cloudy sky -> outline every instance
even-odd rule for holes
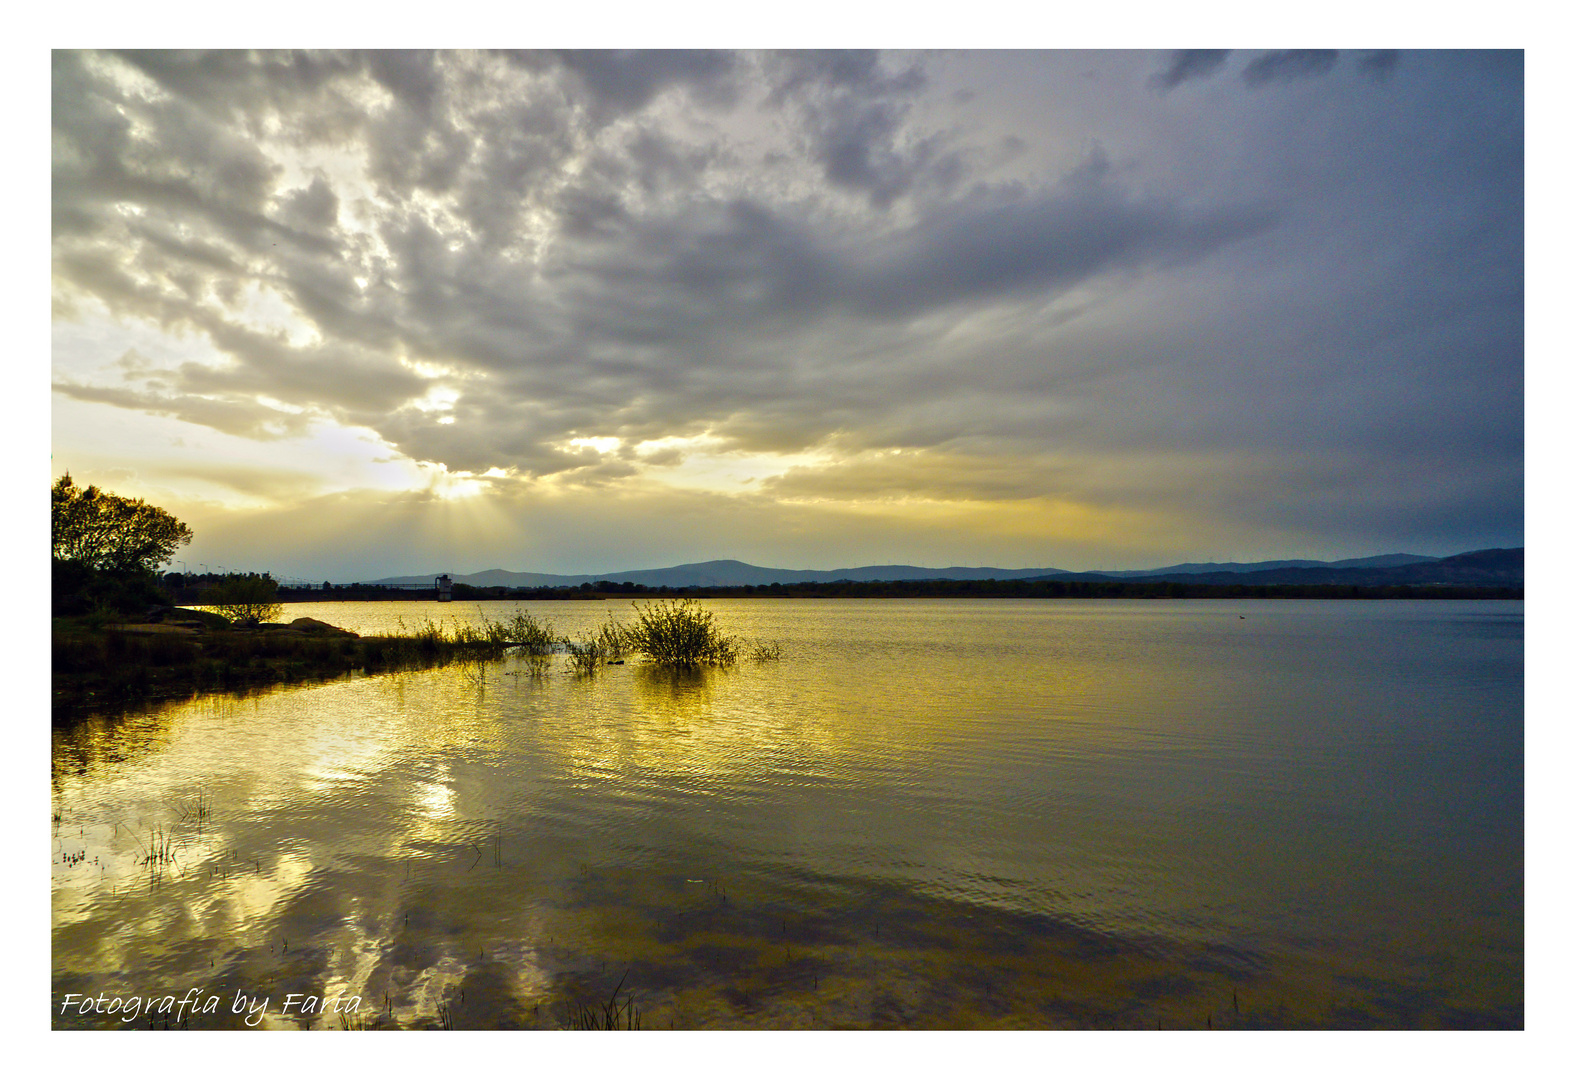
[[[491,568],[588,574],[724,557],[800,569],[889,563],[1126,568],[1195,559],[1342,558],[1399,550],[1434,555],[1523,543],[1523,77],[1520,53],[1231,52],[106,54],[58,51],[52,55],[52,470],[169,507],[197,533],[182,560],[321,580]]]

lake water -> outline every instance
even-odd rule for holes
[[[645,1028],[1520,1027],[1523,1023],[1523,610],[1521,602],[841,600],[708,600],[725,630],[782,645],[782,660],[681,677],[629,662],[581,679],[559,658],[350,679],[247,696],[210,696],[54,732],[53,1024],[125,1027],[119,1015],[60,1009],[65,996],[186,994],[223,1001],[192,1027],[243,1027],[235,995],[270,999],[258,1027],[568,1027],[619,993]],[[285,620],[308,614],[362,633],[527,610],[572,635],[628,603],[411,602],[287,605]]]

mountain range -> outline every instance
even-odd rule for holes
[[[1444,558],[1398,553],[1329,562],[1313,560],[1281,560],[1246,563],[1185,563],[1146,570],[1076,572],[1053,568],[1008,569],[992,567],[929,568],[910,565],[877,565],[819,571],[761,567],[735,560],[718,560],[664,568],[575,575],[546,574],[495,569],[469,574],[449,574],[455,582],[480,587],[530,588],[576,586],[589,582],[607,581],[657,587],[720,587],[848,581],[994,580],[1168,581],[1203,584],[1458,585],[1520,585],[1524,576],[1524,548],[1479,550]],[[431,585],[437,574],[385,578],[368,584],[395,585]]]

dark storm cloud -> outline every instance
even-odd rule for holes
[[[1357,66],[1360,71],[1379,81],[1384,81],[1392,76],[1400,63],[1400,52],[1396,50],[1376,50],[1358,54]]]
[[[1021,498],[1033,494],[1200,502],[1298,529],[1329,518],[1343,483],[1370,523],[1386,504],[1437,524],[1449,505],[1504,519],[1503,478],[1520,460],[1521,107],[1519,58],[1446,54],[1284,52],[1255,55],[1241,71],[1248,88],[1321,76],[1307,101],[1218,82],[1221,96],[1110,92],[1112,86],[1175,88],[1226,70],[1224,52],[1097,58],[1104,82],[1057,93],[993,80],[996,64],[1071,65],[1059,55],[933,57],[868,53],[54,53],[52,166],[56,307],[68,319],[103,308],[213,345],[212,364],[153,356],[103,377],[59,376],[60,393],[272,439],[321,418],[370,428],[411,457],[477,473],[494,468],[608,485],[640,466],[636,442],[707,435],[724,447],[791,454],[822,447],[851,457],[822,476],[829,491]],[[1124,480],[1096,460],[1152,462],[1168,452],[1181,463],[1162,483]],[[1266,487],[1300,482],[1332,493],[1304,515],[1262,494]],[[988,101],[1014,130],[977,130],[949,109],[985,109]],[[808,465],[767,487],[805,498],[819,475]],[[623,449],[600,453],[571,439],[619,436]],[[915,460],[862,459],[886,447],[918,451]],[[1320,465],[1407,459],[1406,470]],[[1225,470],[1232,456],[1273,464]]]
[[[442,80],[436,69],[437,55],[433,50],[380,50],[369,54],[368,68],[373,78],[393,95],[402,107],[416,116],[429,120],[433,119],[442,93]]]
[[[839,310],[870,319],[899,320],[962,303],[1011,299],[1025,294],[1052,295],[1102,274],[1154,264],[1185,262],[1268,227],[1273,217],[1264,207],[1232,206],[1199,211],[1126,190],[1099,153],[1052,188],[1038,192],[983,187],[938,207],[912,225],[870,233],[829,230],[790,208],[779,210],[748,199],[685,208],[685,219],[616,223],[621,242],[603,257],[592,254],[582,266],[602,278],[617,280],[624,298],[610,297],[601,314],[627,316],[644,297],[661,296],[664,306],[677,299],[693,314],[684,331],[740,321],[762,325]],[[621,317],[601,329],[615,336],[630,323]]]
[[[1154,85],[1164,89],[1171,89],[1188,80],[1211,77],[1224,66],[1229,50],[1180,50],[1172,54],[1170,61],[1164,69],[1151,78]]]
[[[1008,296],[1025,290],[1057,292],[1114,270],[1132,270],[1147,264],[1187,262],[1269,226],[1273,216],[1265,210],[1251,207],[1225,207],[1193,214],[1166,200],[1154,200],[1128,192],[1110,180],[1104,160],[1098,157],[1055,188],[1026,198],[1023,192],[991,192],[950,204],[917,229],[893,239],[885,258],[859,275],[850,292],[854,303],[877,315],[900,315],[962,301]]]
[[[1335,66],[1339,53],[1335,50],[1287,50],[1262,54],[1248,63],[1243,70],[1242,79],[1248,86],[1257,87],[1272,82],[1314,77],[1326,74]]]
[[[671,87],[683,87],[702,102],[727,105],[738,93],[734,82],[739,66],[735,55],[716,51],[682,50],[659,51],[597,50],[592,51],[557,51],[551,54],[552,60],[574,74],[580,88],[594,100],[593,112],[598,116],[628,114],[644,108],[662,91]]]
[[[766,76],[771,88],[766,101],[777,106],[793,96],[821,97],[852,92],[865,95],[908,95],[921,89],[927,84],[924,72],[917,62],[887,59],[875,50],[810,50],[777,52],[766,58]]]
[[[949,153],[940,134],[917,138],[905,125],[909,99],[924,89],[927,81],[918,62],[889,62],[875,52],[821,51],[777,54],[768,58],[769,102],[787,105],[797,114],[801,137],[811,159],[820,165],[824,177],[832,186],[865,194],[873,207],[884,208],[931,175],[946,187],[956,180],[961,163],[957,153]]]
[[[1252,88],[1280,80],[1291,80],[1325,75],[1335,68],[1340,53],[1336,50],[1286,50],[1261,54],[1249,62],[1242,70],[1243,81]],[[1220,72],[1225,65],[1231,50],[1180,50],[1173,53],[1165,67],[1150,78],[1152,84],[1162,90],[1170,90],[1187,81],[1208,78]],[[1359,71],[1378,82],[1390,78],[1401,61],[1398,50],[1373,50],[1356,54],[1355,64]]]

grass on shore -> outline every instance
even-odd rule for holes
[[[723,634],[709,611],[689,599],[635,606],[635,622],[624,625],[611,616],[594,632],[569,639],[523,610],[506,621],[483,620],[477,625],[440,626],[429,619],[413,630],[400,624],[399,633],[361,637],[321,624],[243,628],[209,613],[181,609],[178,616],[186,624],[202,623],[201,633],[174,626],[156,628],[170,632],[137,632],[94,617],[54,620],[52,710],[55,720],[212,691],[234,691],[330,679],[353,674],[374,674],[500,660],[512,648],[538,661],[562,651],[574,672],[584,676],[638,653],[657,666],[681,670],[735,664],[741,649],[739,639]],[[756,661],[780,659],[780,649],[773,644],[755,646],[748,656]]]

